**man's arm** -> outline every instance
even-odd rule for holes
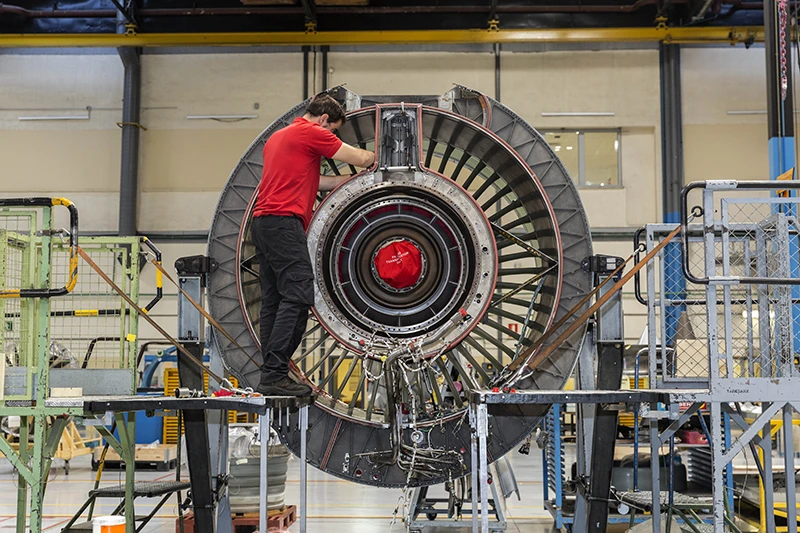
[[[333,176],[329,176],[321,175],[320,178],[319,191],[330,191],[334,189],[351,178],[353,176],[348,174],[348,175]]]
[[[341,147],[336,152],[331,159],[332,159],[356,166],[362,168],[369,168],[374,162],[374,152],[356,148],[345,143],[342,143]]]

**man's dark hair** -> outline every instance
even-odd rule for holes
[[[327,94],[323,93],[315,97],[311,102],[306,109],[306,113],[314,117],[318,117],[327,114],[329,123],[341,121],[343,125],[346,121],[346,116],[343,107],[333,98]]]

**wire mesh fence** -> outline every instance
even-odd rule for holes
[[[688,282],[681,271],[682,249],[679,243],[671,242],[646,266],[646,281],[638,297],[648,305],[648,343],[656,357],[651,357],[651,373],[659,372],[658,381],[681,381],[694,382],[708,379],[707,320],[704,286]],[[666,225],[648,225],[645,243],[648,251],[656,247],[675,227]],[[703,240],[696,235],[689,238],[688,259],[691,264],[703,264]]]
[[[113,289],[85,261],[78,262],[78,282],[72,287],[72,262],[73,254],[65,232],[52,230],[50,206],[0,207],[0,297],[0,349],[4,362],[0,378],[4,383],[3,392],[5,399],[30,399],[34,391],[33,378],[39,357],[48,358],[51,387],[73,386],[74,376],[52,374],[63,369],[86,370],[125,370],[124,374],[111,379],[89,375],[79,381],[91,384],[109,384],[109,392],[131,393],[133,389],[138,327],[138,316]],[[106,274],[134,301],[138,301],[140,260],[139,238],[121,238],[83,237],[79,243]],[[53,294],[47,297],[26,297],[26,290],[35,289],[43,292],[68,285],[73,290],[67,294]]]
[[[132,368],[135,364],[135,350],[138,320],[137,314],[95,270],[82,260],[78,268],[78,281],[72,292],[51,302],[50,332],[51,340],[51,368],[115,369]],[[113,282],[135,301],[138,300],[140,263],[138,239],[83,237],[79,241],[82,248]],[[54,245],[53,262],[53,285],[66,281],[69,251],[64,243]]]
[[[3,355],[4,367],[3,377],[10,375],[10,385],[3,391],[6,396],[28,396],[30,391],[29,367],[35,362],[35,337],[33,333],[35,325],[35,310],[33,300],[13,298],[0,298],[0,308],[3,318],[0,330],[0,351]],[[36,211],[1,209],[0,214],[0,291],[12,292],[36,287],[38,275],[35,241],[38,217]]]
[[[671,242],[647,267],[646,284],[638,290],[638,296],[648,307],[648,341],[653,361],[650,366],[651,377],[664,384],[707,384],[712,376],[723,378],[770,378],[797,375],[797,354],[800,350],[800,338],[796,334],[800,325],[800,233],[795,216],[798,198],[754,198],[744,190],[738,195],[727,191],[724,195],[706,190],[704,223],[687,225],[682,245]],[[651,251],[675,225],[648,225],[646,229],[646,248]]]
[[[713,263],[707,257],[706,268],[701,272],[707,277],[724,281],[728,278],[734,278],[734,285],[711,283],[709,293],[722,300],[722,306],[727,318],[718,323],[719,344],[711,347],[711,357],[720,359],[720,377],[752,377],[773,378],[797,375],[796,355],[800,349],[800,339],[797,334],[800,317],[800,246],[796,214],[798,198],[752,198],[724,197],[718,200],[714,236],[722,245],[720,260]],[[734,241],[746,244],[736,247]],[[711,190],[705,195],[714,195]]]

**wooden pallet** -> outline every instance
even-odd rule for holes
[[[162,445],[155,447],[150,447],[146,445],[137,445],[135,451],[135,458],[136,468],[153,468],[160,471],[165,471],[176,467],[177,463],[177,445]],[[113,448],[109,448],[106,457],[104,468],[111,469],[124,468],[124,463]],[[95,447],[92,461],[92,468],[96,471],[99,465],[99,460],[102,454],[102,447]]]
[[[280,510],[275,510],[269,511],[268,515],[267,526],[268,530],[275,528],[280,531],[284,531],[297,520],[297,510],[295,505],[289,505]],[[259,517],[258,513],[247,513],[249,514],[235,515],[232,516],[233,526],[234,533],[251,533],[259,529]],[[187,513],[184,517],[184,533],[194,533],[194,517],[192,513]],[[180,519],[176,519],[176,533],[180,533]]]
[[[135,470],[146,470],[167,471],[175,469],[177,466],[177,460],[168,461],[135,461]],[[126,464],[121,461],[112,461],[106,460],[104,464],[104,470],[126,470]],[[93,472],[99,470],[99,461],[92,460],[91,464]]]

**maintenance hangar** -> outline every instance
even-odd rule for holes
[[[0,437],[0,523],[18,533],[51,531],[107,533],[396,532],[797,532],[797,458],[800,453],[800,237],[794,125],[800,40],[797,2],[724,0],[417,1],[381,0],[19,0],[0,4]]]

